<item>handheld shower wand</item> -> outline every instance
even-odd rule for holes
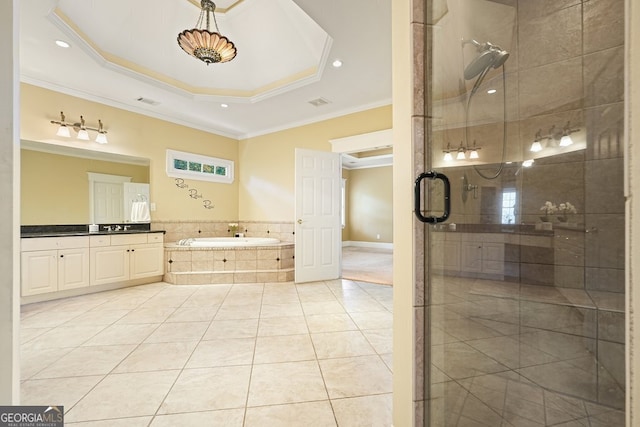
[[[465,135],[467,142],[469,139],[469,111],[472,98],[479,88],[486,76],[492,68],[495,69],[502,67],[503,81],[503,99],[504,103],[503,112],[503,135],[502,158],[500,166],[497,171],[492,175],[486,175],[482,172],[474,165],[474,168],[479,175],[486,179],[496,179],[501,173],[505,163],[507,131],[506,126],[506,75],[504,65],[509,57],[509,52],[496,45],[489,42],[481,43],[473,39],[463,39],[462,44],[463,48],[466,44],[471,44],[475,46],[478,54],[465,68],[463,73],[465,80],[470,80],[477,77],[467,99],[465,110]]]

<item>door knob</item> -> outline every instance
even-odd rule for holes
[[[298,219],[297,222],[298,224],[302,224],[303,222],[303,220],[302,219]]]

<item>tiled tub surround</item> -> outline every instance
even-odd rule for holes
[[[290,243],[282,243],[275,245],[251,247],[217,248],[183,247],[174,243],[165,245],[165,272],[164,281],[178,285],[229,284],[246,283],[281,282],[294,281],[294,245]]]
[[[273,222],[251,221],[226,220],[224,221],[153,221],[151,225],[151,230],[163,230],[166,232],[165,237],[165,242],[174,242],[188,238],[215,237],[232,237],[232,233],[229,227],[229,223],[238,223],[237,233],[244,233],[246,237],[265,237],[276,238],[284,243],[294,243],[294,222]]]

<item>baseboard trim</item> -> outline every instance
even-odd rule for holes
[[[385,249],[389,249],[393,250],[393,243],[374,242],[356,241],[343,241],[342,244],[343,247],[357,247],[370,248]]]

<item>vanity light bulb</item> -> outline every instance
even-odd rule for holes
[[[69,138],[71,136],[70,133],[69,128],[65,125],[60,125],[60,126],[57,131],[56,135],[58,136],[65,137]]]
[[[477,159],[479,158],[479,154],[478,154],[477,150],[471,150],[469,158],[472,159]]]
[[[539,141],[534,141],[531,146],[530,151],[533,152],[538,152],[542,150],[542,147]]]
[[[573,141],[570,135],[567,134],[567,135],[562,136],[559,146],[563,147],[567,147],[573,144]]]
[[[86,140],[86,141],[90,140],[90,138],[87,130],[85,129],[80,129],[78,133],[77,139],[82,140]]]
[[[451,153],[450,152],[446,152],[444,155],[444,161],[452,161],[453,159],[453,157]]]
[[[463,151],[458,151],[458,153],[456,157],[457,160],[465,160],[466,158],[465,152]]]
[[[98,133],[98,134],[95,141],[100,144],[107,144],[108,142],[107,138],[105,133]]]

